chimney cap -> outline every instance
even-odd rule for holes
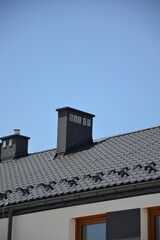
[[[14,134],[20,135],[20,129],[14,129],[13,128]]]
[[[86,115],[90,116],[91,117],[95,117],[95,115],[82,111],[69,107],[66,106],[66,107],[56,109],[56,111],[60,112],[61,111],[66,111],[64,110],[68,111],[72,111]]]

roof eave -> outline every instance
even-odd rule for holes
[[[9,209],[13,208],[14,214],[14,215],[18,215],[35,212],[46,210],[66,207],[91,203],[111,200],[125,198],[132,197],[149,194],[160,193],[160,180],[156,180],[156,181],[141,183],[137,183],[128,185],[118,186],[110,188],[95,190],[90,191],[86,192],[76,193],[71,194],[62,196],[45,198],[33,201],[26,202],[5,206],[5,210],[6,214],[8,213]],[[0,217],[4,217],[5,216],[4,211],[4,206],[0,208]],[[2,214],[3,212],[3,216],[1,216]]]

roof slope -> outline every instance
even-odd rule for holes
[[[160,126],[152,128],[146,129],[126,134],[111,137],[101,140],[96,141],[89,147],[81,150],[77,152],[60,157],[55,157],[56,149],[35,153],[22,158],[0,163],[0,205],[4,205],[6,203],[13,204],[40,199],[48,197],[61,196],[67,195],[72,193],[85,192],[93,190],[109,188],[116,186],[151,181],[160,179]]]

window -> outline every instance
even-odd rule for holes
[[[83,118],[83,125],[86,126],[86,118]]]
[[[5,139],[3,142],[3,148],[6,148],[7,144]]]
[[[9,139],[9,147],[12,147],[12,139]]]
[[[78,116],[76,115],[74,115],[74,123],[78,123]]]
[[[160,238],[160,207],[153,207],[155,208],[148,209],[148,230],[149,232],[148,231],[149,240],[159,240]]]
[[[140,222],[140,209],[136,208],[138,209],[121,210],[119,211],[109,212],[105,214],[90,216],[88,217],[78,218],[76,222],[77,223],[76,234],[76,240],[108,240],[110,239],[115,240],[117,239],[122,240],[126,239],[126,240],[130,239],[139,240],[141,239]],[[160,239],[157,238],[153,240],[160,240]],[[157,219],[157,224],[159,224],[158,220]]]
[[[106,214],[100,214],[102,215],[97,215],[85,217],[80,218],[76,220],[77,225],[76,240],[106,240]]]
[[[90,127],[91,127],[91,120],[89,119],[87,119],[87,126]]]
[[[73,114],[70,114],[70,121],[73,122]]]
[[[82,117],[78,116],[78,124],[81,124],[81,118]]]

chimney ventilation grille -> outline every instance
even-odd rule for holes
[[[71,114],[70,113],[69,118],[70,122],[79,123],[77,124],[82,124],[84,126],[91,127],[91,119],[89,119],[83,118],[80,116],[75,115]],[[81,120],[83,119],[83,121]]]

